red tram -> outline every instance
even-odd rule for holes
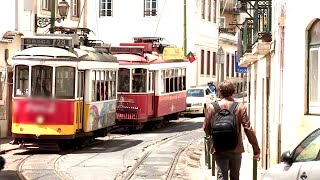
[[[122,43],[116,47],[111,47],[111,52],[116,57],[119,62],[118,83],[118,98],[116,116],[116,124],[121,127],[125,127],[133,129],[139,129],[146,125],[162,122],[169,119],[177,119],[180,112],[186,110],[186,72],[189,62],[184,57],[181,49],[162,44],[162,38],[151,37],[139,37],[134,39],[134,43]]]

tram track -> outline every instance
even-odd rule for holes
[[[46,159],[53,156],[54,156],[51,165],[54,168],[50,169],[51,177],[55,176],[53,177],[56,179],[61,179],[65,180],[72,179],[69,175],[59,170],[59,161],[63,156],[68,154],[74,152],[78,151],[79,149],[68,149],[70,150],[65,150],[61,152],[58,154],[44,154],[40,153],[43,157],[41,158]],[[36,152],[37,153],[28,155],[21,160],[17,166],[16,170],[16,174],[18,178],[22,180],[33,179],[38,179],[36,178],[31,178],[26,175],[28,175],[28,171],[32,171],[31,170],[27,168],[23,168],[26,166],[30,166],[28,164],[29,161],[33,161],[38,158],[40,158],[40,155]],[[131,136],[131,133],[126,133],[125,129],[116,127],[110,132],[109,137],[107,140],[110,140],[127,136]],[[188,120],[191,118],[181,118],[181,119],[173,121],[171,121],[167,124],[161,128],[158,129],[158,130],[169,127],[179,125],[180,122],[183,122]],[[188,133],[184,132],[174,136],[168,137],[162,140],[155,145],[159,147],[163,144]],[[106,141],[102,141],[96,138],[93,142],[80,149],[82,149],[92,146],[97,145]],[[41,173],[44,169],[32,169],[33,172],[38,171],[40,175]],[[24,153],[34,153],[33,150],[28,150]],[[144,156],[146,159],[150,153],[151,155],[152,151],[149,151],[149,154],[145,154]],[[144,132],[148,132],[153,130],[148,130]],[[141,163],[143,163],[142,159],[141,158]],[[133,172],[132,176],[135,173]],[[46,176],[45,174],[42,176]],[[153,148],[156,149],[156,147]]]
[[[161,141],[156,143],[143,154],[135,164],[121,179],[124,180],[128,180],[132,178],[139,169],[146,161],[148,158],[153,152],[157,150],[163,145],[180,137],[188,135],[193,133],[198,130],[192,130],[194,131],[183,132],[161,140]],[[179,148],[179,150],[175,152],[174,156],[169,168],[168,172],[166,174],[166,178],[164,178],[168,180],[171,179],[173,177],[174,171],[177,164],[180,156],[182,152],[186,149],[193,143],[199,139],[201,137],[193,139],[190,142],[183,146]]]

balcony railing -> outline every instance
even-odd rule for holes
[[[271,31],[271,15],[272,11],[271,0],[265,0],[261,1],[256,1],[254,5],[255,7],[254,13],[253,16],[254,21],[253,30],[253,34],[254,34],[253,38],[253,42],[257,42],[260,40],[262,40],[264,42],[269,42],[272,40]]]
[[[235,35],[236,33],[234,28],[219,28],[219,32],[221,33],[232,34],[230,35]]]
[[[253,19],[251,18],[246,18],[246,19],[243,24],[242,33],[242,54],[249,53],[251,53],[252,49],[253,41]]]
[[[242,3],[244,7],[253,7],[249,10],[251,11],[247,10],[247,14],[251,15],[251,17],[246,19],[242,24],[242,27],[240,33],[239,32],[238,49],[239,57],[243,56],[243,54],[252,52],[252,46],[256,43],[261,41],[264,42],[268,42],[272,41],[271,28],[271,12],[272,8],[271,4],[271,0],[259,0],[253,1],[245,0],[241,0],[241,5]],[[246,6],[243,4],[248,4]]]

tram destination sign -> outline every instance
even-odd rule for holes
[[[72,38],[56,38],[58,37],[52,38],[44,38],[32,37],[30,38],[23,38],[23,41],[24,45],[28,45],[45,46],[71,46],[72,44]]]
[[[111,47],[111,52],[115,54],[119,53],[136,54],[143,55],[144,51],[144,48],[142,47]]]

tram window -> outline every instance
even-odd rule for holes
[[[104,86],[105,92],[106,100],[109,100],[110,99],[109,94],[109,87],[110,87],[109,83],[110,85],[109,80],[109,71],[105,71],[105,81],[106,79],[105,84],[105,88]]]
[[[129,92],[130,88],[130,69],[128,69],[120,68],[118,72],[118,92]]]
[[[182,90],[186,90],[186,69],[182,69],[182,86],[183,86]]]
[[[162,89],[161,87],[161,91],[162,95],[164,93],[166,93],[166,81],[165,74],[165,70],[161,70],[161,76],[162,82],[161,80],[161,85]]]
[[[154,72],[149,72],[149,79],[148,84],[149,88],[149,92],[153,92],[154,90],[154,84],[153,80]]]
[[[91,93],[92,93],[91,96],[91,101],[93,102],[97,100],[96,95],[97,88],[96,85],[96,75],[95,77],[96,72],[94,69],[91,73],[92,88]]]
[[[34,96],[48,96],[46,97],[52,96],[52,69],[54,68],[47,66],[34,66],[32,67],[31,82],[31,95]]]
[[[146,92],[146,81],[147,71],[146,69],[138,68],[137,69],[133,69],[133,73],[132,88],[132,92]]]
[[[95,97],[96,101],[100,101],[101,99],[101,86],[100,81],[101,83],[100,75],[100,71],[96,71],[96,92],[95,90],[96,94],[96,99]]]
[[[100,101],[107,100],[107,98],[108,98],[106,93],[105,92],[105,84],[107,81],[105,79],[105,71],[101,71],[100,74],[100,80],[101,78],[100,83],[100,90],[101,88],[100,93]]]
[[[111,71],[111,83],[110,81],[111,87],[111,95],[110,99],[116,99],[116,71]]]
[[[15,67],[15,95],[18,96],[26,96],[28,95],[29,87],[29,66],[19,65]]]
[[[68,99],[72,99],[74,98],[75,90],[75,68],[73,67],[56,67],[55,78],[55,97],[58,98]]]

